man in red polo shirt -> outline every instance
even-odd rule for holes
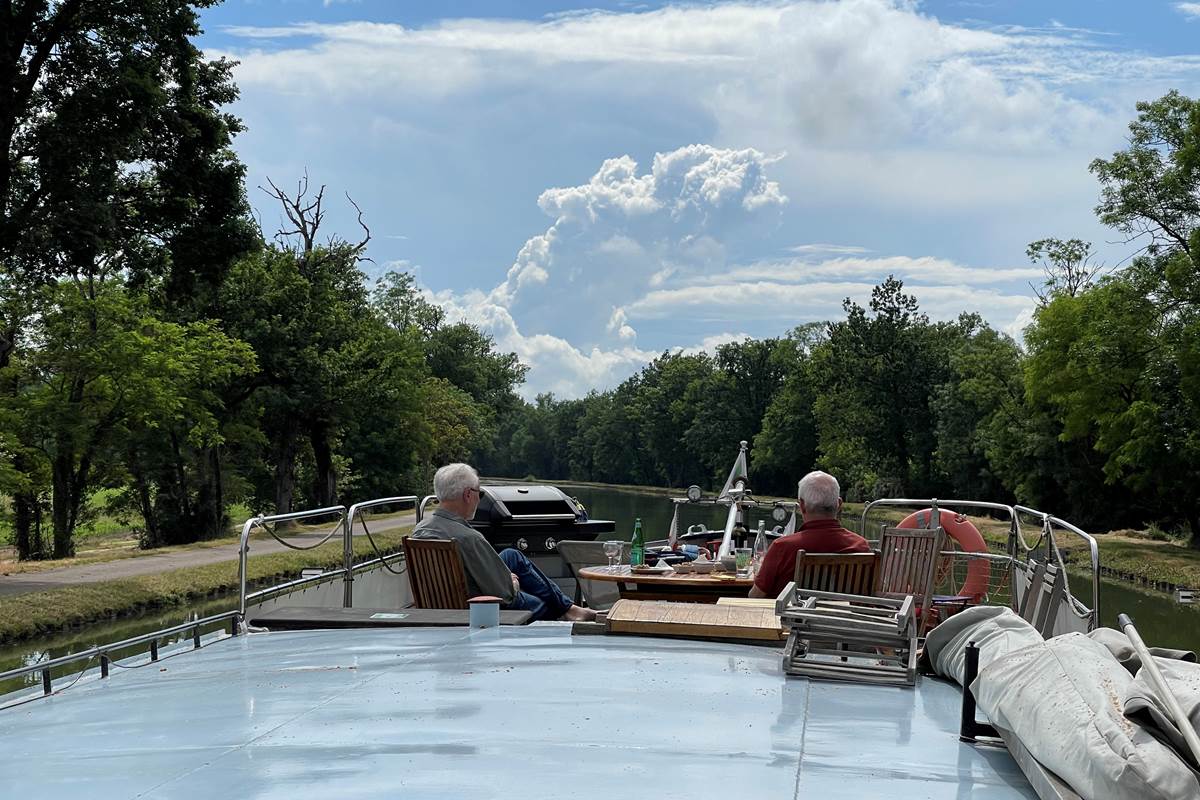
[[[870,552],[869,543],[861,536],[841,527],[837,519],[842,506],[839,484],[833,476],[821,471],[809,472],[799,483],[798,492],[799,509],[804,523],[797,532],[777,539],[768,549],[748,596],[755,598],[777,597],[794,575],[796,554],[800,550],[812,553],[845,553]]]

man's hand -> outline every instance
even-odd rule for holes
[[[510,573],[510,575],[514,591],[519,592],[521,591],[521,589],[518,577],[514,574]]]

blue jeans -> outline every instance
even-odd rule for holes
[[[518,579],[521,589],[511,603],[503,607],[510,610],[526,610],[531,612],[533,621],[559,619],[571,607],[572,602],[561,590],[554,581],[550,579],[519,550],[508,548],[499,553],[500,558]]]

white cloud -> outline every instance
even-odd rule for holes
[[[1189,18],[1189,22],[1193,19],[1200,19],[1200,3],[1194,2],[1180,2],[1175,4],[1175,8],[1184,15]]]
[[[614,336],[622,342],[633,341],[635,334],[619,308],[676,272],[703,273],[726,266],[725,247],[753,233],[756,221],[770,223],[787,199],[765,172],[776,161],[753,149],[725,150],[703,145],[692,145],[656,155],[649,171],[639,175],[637,163],[629,156],[606,160],[586,184],[545,190],[538,199],[539,207],[556,221],[546,231],[527,240],[503,281],[489,294],[489,301],[508,310],[521,324],[524,332],[552,334],[589,348],[612,342]]]
[[[819,253],[844,255],[847,254],[860,254],[870,252],[868,248],[858,246],[842,245],[822,243],[810,243],[808,244],[798,245],[788,248],[789,251],[799,254]]]
[[[553,222],[520,245],[510,265],[471,282],[492,289],[437,293],[451,313],[480,325],[532,366],[527,391],[575,396],[614,384],[665,348],[707,349],[736,336],[779,334],[799,321],[839,317],[844,296],[865,304],[873,284],[894,273],[938,320],[972,309],[1003,329],[1019,332],[1034,305],[1023,285],[1041,270],[985,256],[933,257],[942,242],[915,243],[894,232],[922,224],[967,237],[1015,240],[1006,253],[1041,235],[1080,235],[1060,221],[1087,219],[1096,189],[1085,168],[1090,158],[1120,147],[1134,102],[1174,86],[1189,94],[1200,88],[1200,56],[1157,57],[1107,46],[1105,33],[1053,24],[1045,28],[984,28],[943,23],[910,0],[690,4],[630,13],[580,11],[534,20],[455,19],[416,28],[369,22],[230,28],[245,112],[270,149],[264,158],[283,173],[273,128],[321,157],[371,144],[378,181],[445,207],[446,230],[419,229],[413,239],[464,238],[471,221],[447,195],[483,191],[491,203],[527,203],[531,193],[490,177],[512,154],[504,135],[462,139],[503,119],[507,132],[556,131],[566,153],[581,130],[594,136],[576,159],[552,162],[593,168],[602,155],[661,151],[644,171],[630,154],[608,159],[585,181],[541,191],[536,204]],[[409,185],[401,165],[438,155],[437,184]],[[425,255],[416,258],[438,276],[452,272]],[[1179,13],[1200,17],[1200,3],[1175,3]],[[474,184],[452,183],[464,174],[484,176]],[[393,229],[415,230],[399,217]]]
[[[695,355],[701,353],[714,353],[722,345],[754,338],[748,333],[731,333],[727,332],[704,337],[698,344],[688,347],[677,348],[677,352],[686,355]]]
[[[570,397],[619,382],[658,354],[640,347],[624,306],[679,273],[693,275],[726,268],[724,246],[754,232],[756,222],[770,220],[787,199],[766,171],[776,160],[751,149],[723,150],[698,144],[655,155],[650,170],[640,175],[636,162],[628,156],[606,160],[586,184],[545,190],[537,203],[555,221],[546,231],[525,241],[503,281],[489,292],[444,292],[432,296],[455,317],[477,324],[494,337],[500,348],[513,351],[531,367],[525,391],[528,396],[547,391]]]

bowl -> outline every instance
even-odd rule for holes
[[[705,574],[713,572],[719,564],[717,562],[709,561],[691,561],[690,564],[691,570],[696,573]]]

